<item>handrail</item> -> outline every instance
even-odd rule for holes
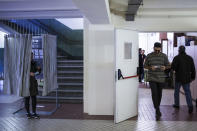
[[[138,75],[133,75],[135,76],[131,76],[123,77],[123,79],[127,79],[131,78],[138,77]]]
[[[126,79],[138,77],[138,75],[129,76],[125,77],[124,78],[120,69],[118,69],[118,79],[119,81],[122,77],[122,79]]]

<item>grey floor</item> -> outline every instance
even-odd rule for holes
[[[28,120],[24,118],[16,118],[10,117],[12,118],[7,117],[9,118],[0,118],[0,130],[3,131],[136,131],[134,130],[143,131],[177,131],[196,131],[197,127],[197,126],[196,122],[176,121],[158,121],[160,122],[152,121],[138,121],[128,120],[118,124],[114,124],[113,121],[105,120],[78,120],[58,119],[45,119],[35,120],[37,119],[32,120]]]
[[[114,124],[113,120],[94,120],[60,119],[50,119],[46,118],[42,119],[31,119],[29,120],[25,118],[15,116],[11,117],[10,116],[6,117],[1,117],[0,120],[0,131],[136,131],[134,130],[141,131],[196,131],[197,129],[197,122],[195,121],[189,121],[185,120],[177,121],[171,120],[155,121],[155,119],[150,118],[150,113],[153,112],[152,109],[152,105],[150,89],[146,88],[140,88],[139,93],[139,114],[138,118],[141,114],[141,117],[143,118],[134,120],[129,120],[122,122],[118,124]],[[169,110],[174,110],[171,106],[173,103],[173,90],[164,90],[163,93],[162,103],[161,106],[169,106]],[[186,110],[182,110],[179,115],[184,114],[184,113],[190,117],[197,117],[196,113],[189,115]],[[180,95],[181,104],[183,107],[186,106],[185,97],[182,95]],[[172,116],[171,112],[165,112],[170,116]],[[145,110],[144,107],[149,107],[150,109],[146,108]]]

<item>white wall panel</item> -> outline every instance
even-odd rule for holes
[[[84,74],[83,79],[84,77],[83,86],[83,99],[84,109],[84,113],[88,113],[88,66],[89,64],[88,59],[89,61],[88,53],[89,37],[89,22],[85,17],[84,19],[84,28],[83,33],[84,43],[83,45],[84,49],[83,47],[84,64],[84,68],[83,72],[84,70],[83,76]]]
[[[114,114],[113,109],[114,111],[114,103],[115,71],[115,54],[114,50],[115,46],[114,39],[114,30],[113,26],[107,25],[90,25],[89,28],[88,32],[88,36],[85,37],[84,44],[84,53],[85,51],[84,60],[84,87],[85,91],[84,96],[85,104],[84,111],[90,115],[112,115]]]

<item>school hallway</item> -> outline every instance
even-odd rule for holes
[[[46,117],[41,115],[41,119],[29,119],[25,118],[24,114],[20,113],[9,115],[4,115],[9,112],[15,108],[17,109],[16,106],[11,106],[15,103],[10,103],[10,106],[6,106],[5,107],[6,103],[1,103],[0,117],[0,127],[1,131],[28,131],[26,130],[33,131],[73,131],[119,131],[148,130],[152,131],[157,130],[163,130],[176,131],[174,130],[184,131],[189,129],[191,131],[196,130],[197,126],[196,124],[197,118],[196,108],[194,108],[194,112],[192,114],[188,114],[185,97],[182,93],[180,96],[180,108],[179,110],[172,108],[173,100],[173,89],[163,89],[163,95],[161,105],[161,109],[162,115],[161,119],[158,121],[155,120],[155,114],[154,109],[152,103],[150,88],[145,86],[144,84],[139,84],[139,103],[138,112],[139,112],[138,116],[125,121],[118,124],[114,124],[113,119],[114,118],[108,119],[95,117],[91,118],[87,118],[82,115],[79,110],[73,109],[69,109],[74,111],[69,113],[71,113],[80,115],[77,117],[68,117],[69,114],[64,112],[66,108],[72,108],[75,106],[70,106],[62,105],[57,111],[65,117],[58,116],[55,112],[51,117]],[[78,104],[75,108],[82,106]]]

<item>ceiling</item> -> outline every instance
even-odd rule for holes
[[[78,9],[75,5],[72,0],[0,0],[0,11],[21,11],[38,10],[67,10]]]
[[[77,17],[83,17],[83,15],[76,5],[74,4],[72,0],[0,0],[0,17],[1,19],[18,18],[18,19],[25,18],[59,18],[64,17],[68,18]]]
[[[109,24],[110,22],[110,15],[109,4],[108,0],[73,0],[73,1],[75,4],[80,10],[84,15],[84,16],[88,18],[89,21],[93,24]]]
[[[119,25],[123,24],[127,26],[131,26],[145,30],[155,30],[154,28],[159,29],[161,26],[164,29],[169,28],[176,27],[176,29],[188,26],[191,26],[187,29],[196,30],[197,29],[193,27],[197,27],[197,0],[143,0],[143,5],[140,6],[135,16],[134,21],[130,21],[125,24],[125,15],[128,11],[128,4],[130,0],[0,0],[0,19],[9,19],[13,18],[17,19],[28,18],[36,19],[36,18],[40,19],[59,18],[74,18],[85,17],[93,24],[108,24],[112,22]],[[116,16],[116,18],[113,17]]]
[[[197,0],[143,0],[143,5],[141,5],[136,15],[136,17],[151,17],[174,16],[191,16],[191,14],[196,14],[197,10]],[[125,15],[128,10],[128,4],[130,0],[109,0],[110,5],[110,9],[113,14],[125,17]]]
[[[91,23],[98,24],[109,24],[109,10],[108,1],[106,0],[0,0],[0,19],[40,19],[61,18],[76,18],[87,17]]]
[[[128,4],[129,0],[109,0],[109,2],[111,13],[111,17],[114,25],[119,28],[124,28],[141,31],[143,32],[158,31],[197,31],[197,0],[143,0],[143,5],[141,5],[136,14],[135,17],[134,21],[125,21],[125,15],[128,9]]]

